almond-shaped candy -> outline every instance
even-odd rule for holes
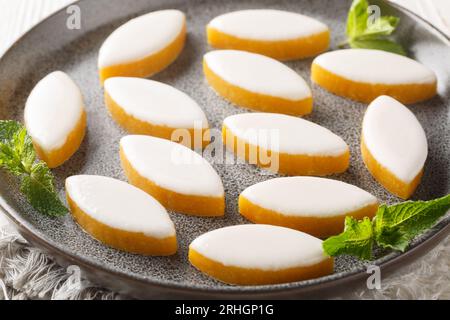
[[[276,225],[287,227],[302,231],[320,238],[325,238],[343,232],[345,219],[347,215],[359,220],[365,217],[373,218],[378,208],[377,199],[369,193],[353,185],[332,179],[313,177],[280,177],[261,182],[247,188],[239,195],[239,212],[252,222]]]
[[[315,278],[327,275],[333,272],[333,260],[324,253],[321,240],[305,233],[287,228],[269,225],[237,225],[214,230],[204,234],[195,239],[189,246],[189,259],[192,265],[204,273],[218,280],[229,284],[248,285],[258,285],[291,282]]]
[[[207,119],[202,109],[193,99],[183,92],[167,84],[147,79],[127,77],[114,77],[106,80],[104,84],[106,105],[114,120],[132,134],[144,134],[180,142],[191,148],[197,149],[209,143],[210,139]]]
[[[274,59],[258,54],[235,50],[217,50],[205,54],[203,62],[205,76],[211,87],[219,94],[236,105],[263,112],[272,112],[295,115],[305,115],[312,111],[313,102],[310,88],[301,76],[284,64]]]
[[[148,77],[164,69],[176,59],[184,47],[186,35],[186,21],[184,13],[178,10],[169,9],[171,10],[161,10],[148,13],[130,20],[111,33],[101,46],[98,61],[99,75],[101,83],[108,78],[117,76]]]
[[[428,153],[428,147],[426,135],[420,123],[412,112],[398,101],[388,96],[380,96],[370,104],[366,111],[362,125],[361,146],[362,157],[368,169],[375,179],[389,191],[403,199],[409,198],[420,183]]]
[[[80,226],[95,238],[107,245],[124,251],[146,255],[173,255],[177,250],[177,243],[174,225],[164,207],[152,197],[141,190],[123,181],[107,177],[91,175],[79,175],[66,178],[66,193],[71,213]]]
[[[201,216],[222,216],[224,212],[225,200],[223,184],[220,177],[215,170],[202,156],[190,149],[180,144],[164,139],[149,136],[137,135],[131,135],[122,138],[120,142],[120,154],[124,171],[130,183],[142,189],[154,197],[166,208],[177,212]]]
[[[272,113],[247,113],[230,116],[223,121],[223,141],[227,148],[250,163],[280,173],[292,175],[327,175],[342,172],[348,168],[350,155],[348,147],[344,140],[329,130],[312,122],[296,117]]]
[[[368,103],[381,95],[389,95],[404,103],[414,103],[431,98],[436,94],[437,86],[437,79],[435,74],[431,69],[412,59],[401,55],[379,50],[367,49],[344,49],[324,53],[317,57],[312,64],[311,79],[316,83],[331,92],[354,100]]]
[[[324,51],[328,48],[330,35],[328,27],[321,22],[313,18],[298,13],[286,11],[269,9],[253,9],[249,10],[243,10],[226,13],[216,17],[207,24],[207,33],[208,43],[212,46],[219,49],[232,49],[248,51],[257,53],[281,60],[289,60],[305,58],[316,55]]]
[[[38,156],[42,160],[46,162],[50,168],[58,167],[68,160],[79,148],[85,135],[87,118],[81,91],[72,79],[65,72],[57,71],[49,74],[37,83],[31,92],[27,100],[24,113],[25,123],[28,132],[31,137]]]

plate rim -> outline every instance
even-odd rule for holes
[[[102,266],[98,262],[75,255],[56,246],[29,228],[6,209],[4,199],[0,194],[0,209],[26,239],[33,238],[30,242],[38,246],[57,258],[61,257],[66,261],[70,261],[74,262],[83,269],[84,268],[97,270],[115,278],[119,278],[128,283],[130,281],[151,286],[184,293],[195,293],[204,294],[210,293],[222,295],[245,294],[257,294],[261,295],[279,293],[284,293],[307,290],[312,291],[335,287],[339,285],[356,282],[362,278],[367,274],[364,266],[351,271],[336,273],[327,276],[306,281],[315,281],[311,284],[308,284],[303,281],[269,285],[245,286],[209,287],[205,285],[189,285],[181,284],[170,281],[140,277],[122,272],[112,270],[109,268]],[[432,249],[450,234],[450,216],[447,216],[433,228],[440,227],[440,229],[433,233],[431,228],[424,235],[430,234],[426,239],[411,247],[406,252],[392,252],[376,260],[370,262],[369,264],[378,266],[383,273],[392,271],[392,267],[405,260],[413,260],[425,254],[427,249]],[[14,212],[17,213],[13,208],[9,208]]]
[[[205,285],[192,285],[182,284],[170,281],[140,277],[111,269],[102,265],[98,262],[75,254],[58,247],[50,239],[46,239],[30,226],[26,219],[22,218],[19,212],[10,206],[0,190],[0,210],[27,240],[30,235],[32,244],[44,248],[51,255],[56,253],[57,257],[62,257],[67,261],[71,261],[80,266],[99,271],[107,275],[128,282],[137,282],[145,285],[179,292],[185,294],[197,293],[202,294],[236,295],[243,294],[267,294],[322,290],[357,281],[364,277],[367,269],[363,266],[350,271],[335,273],[324,277],[303,281],[270,285],[209,287]],[[425,254],[426,249],[432,249],[450,234],[450,216],[448,216],[422,235],[425,239],[409,248],[404,252],[392,252],[376,260],[370,262],[370,264],[379,266],[382,271],[392,271],[390,269],[404,260],[413,260]],[[450,50],[450,38],[433,24],[401,5],[390,1],[380,0],[385,4],[405,13],[418,22],[429,32],[437,34]],[[23,39],[48,20],[64,11],[69,7],[88,0],[78,0],[63,7],[37,23],[13,42],[0,58],[0,66],[5,56],[6,58]],[[433,233],[433,228],[440,228]]]

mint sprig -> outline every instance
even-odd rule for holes
[[[324,252],[331,256],[346,254],[355,256],[363,260],[372,260],[372,249],[375,242],[379,247],[388,248],[404,252],[412,239],[434,225],[439,218],[445,215],[450,208],[450,194],[438,199],[427,201],[409,201],[389,206],[383,205],[379,207],[373,221],[368,218],[359,221],[351,217],[346,217],[344,232],[336,236],[332,236],[323,242]]]
[[[412,239],[427,229],[434,225],[436,221],[450,209],[450,195],[435,200],[425,201],[410,201],[388,207],[384,205],[379,208],[375,221],[375,227],[376,241],[380,246],[397,250],[404,251]]]
[[[27,133],[26,129],[19,122],[8,120],[0,120],[0,167],[6,170],[20,179],[20,190],[25,196],[30,204],[38,211],[43,214],[54,217],[65,215],[68,211],[57,195],[54,185],[54,177],[45,162],[36,160],[36,155],[31,138]]]
[[[335,256],[345,254],[349,254],[349,252],[354,255],[366,260],[370,259],[372,255],[372,250],[374,238],[372,223],[370,219],[366,217],[361,222],[351,217],[346,217],[345,222],[345,231],[339,235],[331,237],[323,242],[323,247],[326,253],[331,256]]]
[[[362,48],[383,50],[403,55],[407,55],[402,46],[390,38],[398,25],[400,18],[393,16],[381,16],[375,19],[371,19],[369,16],[369,4],[367,0],[354,0],[351,6],[348,14],[346,30],[347,40],[342,46],[346,44],[353,48]]]

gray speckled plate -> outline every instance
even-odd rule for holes
[[[102,91],[99,85],[96,64],[98,50],[104,39],[118,26],[132,17],[150,11],[166,8],[178,8],[188,15],[188,39],[185,49],[175,63],[153,78],[168,83],[190,94],[203,108],[213,127],[220,128],[222,121],[226,116],[246,111],[226,102],[215,94],[204,82],[201,65],[202,55],[210,49],[205,42],[205,26],[210,19],[219,14],[233,10],[251,8],[275,8],[304,13],[320,19],[329,25],[332,31],[332,49],[344,36],[345,20],[350,1],[305,0],[265,1],[248,0],[228,1],[135,0],[131,1],[109,0],[83,0],[78,3],[81,9],[82,30],[70,30],[66,28],[67,12],[63,10],[47,19],[19,40],[0,61],[0,119],[22,119],[24,103],[30,91],[37,81],[50,72],[58,69],[67,72],[80,86],[84,94],[88,113],[88,132],[81,148],[69,162],[54,171],[61,197],[64,196],[63,183],[66,177],[75,174],[98,174],[125,180],[118,158],[118,141],[125,134],[109,116],[103,102]],[[136,297],[288,297],[313,296],[334,293],[336,288],[348,287],[349,281],[360,280],[365,276],[365,265],[350,257],[338,257],[334,274],[323,278],[288,284],[252,287],[230,286],[219,283],[203,275],[189,265],[187,258],[188,244],[197,236],[212,229],[246,222],[237,212],[237,196],[245,187],[270,177],[255,167],[245,164],[230,166],[214,164],[223,179],[227,198],[227,211],[224,218],[198,218],[172,213],[179,239],[180,251],[172,257],[146,257],[124,253],[107,247],[94,240],[80,229],[69,216],[59,219],[47,218],[33,211],[18,193],[15,179],[0,172],[0,205],[28,240],[50,252],[64,265],[78,264],[91,280]],[[412,110],[425,128],[429,143],[429,155],[422,182],[413,199],[430,199],[449,193],[450,181],[450,127],[449,123],[450,81],[450,57],[449,40],[432,27],[411,14],[380,2],[383,15],[392,13],[402,18],[398,37],[410,51],[412,56],[435,71],[439,80],[439,95],[430,101],[411,106]],[[315,109],[309,119],[330,129],[344,138],[350,146],[352,154],[351,165],[347,172],[333,177],[356,185],[371,192],[384,202],[390,203],[398,201],[375,182],[363,165],[358,148],[361,121],[367,105],[337,97],[314,85]],[[409,251],[403,254],[377,251],[377,263],[387,270],[425,251],[448,234],[450,217],[446,216],[437,226],[415,241]],[[311,59],[287,63],[305,78],[309,79]]]

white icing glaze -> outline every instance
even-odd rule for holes
[[[212,166],[200,155],[188,148],[180,144],[164,139],[154,137],[138,135],[129,135],[121,139],[120,145],[126,157],[134,169],[142,176],[153,182],[160,187],[180,193],[190,195],[221,197],[224,195],[224,191],[221,179]]]
[[[175,236],[175,230],[174,225],[164,207],[155,199],[143,191],[125,182],[107,177],[91,175],[79,175],[70,177],[66,179],[66,190],[69,196],[82,211],[94,219],[110,227],[131,232],[144,233],[145,235],[161,239],[169,237]]]
[[[195,101],[186,94],[169,85],[156,81],[138,78],[118,77],[107,79],[104,84],[105,90],[114,101],[128,114],[139,120],[155,125],[167,126],[173,128],[208,128],[208,122],[204,113]]]
[[[75,128],[81,118],[84,108],[83,98],[79,88],[68,75],[60,71],[56,71],[51,73],[38,82],[31,92],[27,100],[24,113],[25,122],[28,132],[34,141],[42,148],[47,151],[56,150],[64,145],[69,135]]]
[[[407,57],[385,51],[366,49],[344,49],[323,53],[312,62],[332,73],[347,79],[357,82],[394,85],[399,84],[419,84],[432,83],[436,82],[436,77],[433,71],[416,61]]]
[[[277,41],[290,40],[308,37],[319,33],[326,32],[328,29],[326,25],[313,18],[297,13],[278,10],[264,9],[259,9],[255,10],[245,10],[232,12],[221,15],[211,20],[208,26],[222,32],[239,38],[266,41]]]
[[[138,61],[164,49],[173,42],[182,31],[185,23],[185,16],[181,11],[175,10],[161,10],[148,13],[133,19],[124,24],[118,28],[106,39],[101,48],[99,54],[98,67],[101,68]]]
[[[204,59],[208,67],[218,76],[229,83],[251,92],[282,98],[294,101],[302,100],[311,97],[311,91],[304,79],[293,70],[277,60],[258,54],[235,50],[216,50],[205,54]]]
[[[253,145],[258,145],[267,150],[271,150],[289,154],[317,156],[338,156],[348,151],[348,147],[344,140],[327,129],[307,120],[291,116],[273,113],[245,113],[227,117],[224,121],[224,125],[237,137]],[[269,135],[267,139],[265,135]]]
[[[214,230],[204,234],[195,239],[190,245],[191,248],[205,257],[228,266],[238,267],[251,269],[270,270],[281,270],[296,267],[310,266],[324,261],[326,257],[323,251],[321,240],[305,233],[291,229],[277,226],[257,224],[247,225],[239,225],[226,227]]]
[[[386,168],[400,180],[409,183],[414,179],[424,166],[428,152],[427,138],[421,125],[413,113],[406,107],[396,100],[388,96],[380,96],[371,103],[367,109],[363,121],[362,134],[366,147],[377,162]]]
[[[376,204],[377,200],[373,195],[355,186],[339,181],[330,179],[313,177],[283,177],[269,180],[250,186],[240,194],[254,204],[266,209],[275,211],[288,216],[313,217],[329,217],[341,215],[358,210],[370,205]]]

